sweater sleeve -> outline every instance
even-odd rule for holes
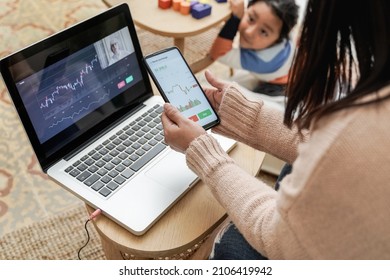
[[[265,256],[276,259],[285,258],[283,250],[286,246],[290,248],[295,252],[301,252],[300,244],[296,242],[296,236],[287,222],[278,204],[279,193],[258,179],[252,176],[239,167],[226,153],[211,135],[205,134],[192,141],[186,152],[187,165],[206,183],[217,200],[226,210],[229,216],[252,247]],[[213,130],[255,147],[274,154],[287,161],[292,162],[297,155],[297,147],[299,140],[296,131],[287,129],[282,123],[283,116],[280,111],[269,108],[261,101],[251,101],[247,99],[233,86],[226,90],[219,110],[221,123]]]
[[[237,166],[233,160],[227,155],[212,136],[206,134],[193,141],[186,152],[187,165],[210,187],[213,194],[222,206],[227,210],[228,214],[240,230],[251,245],[265,255],[268,255],[266,247],[275,247],[267,243],[267,236],[272,235],[273,225],[269,223],[275,214],[275,199],[278,194],[274,190],[250,175]]]
[[[308,134],[304,132],[301,137],[296,128],[290,129],[283,124],[283,112],[270,106],[265,105],[263,101],[252,101],[246,98],[235,86],[231,86],[226,91],[219,109],[218,113],[222,122],[216,127],[212,131],[237,140],[257,149],[273,155],[287,162],[292,163],[297,156],[297,151],[299,143],[307,140]]]

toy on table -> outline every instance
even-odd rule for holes
[[[184,0],[158,0],[158,7],[162,9],[168,9],[172,7],[174,10],[179,12],[184,15],[186,15],[191,14],[193,18],[200,19],[211,14],[211,5],[208,4],[209,0],[200,0],[196,1]]]
[[[172,0],[173,9],[176,11],[180,11],[180,8],[182,0]]]
[[[197,3],[199,4],[196,4],[192,7],[191,12],[192,17],[197,18],[195,19],[200,19],[211,14],[211,6],[207,4]]]
[[[186,1],[182,1],[180,4],[180,13],[184,15],[186,15],[190,14],[190,8],[191,10],[190,2]]]
[[[158,7],[162,9],[167,9],[171,7],[172,5],[172,0],[158,0]]]

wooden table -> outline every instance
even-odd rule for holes
[[[102,243],[107,259],[146,259],[165,258],[174,259],[187,258],[198,245],[203,240],[226,218],[226,212],[215,199],[206,185],[200,180],[194,187],[142,236],[136,236],[104,216],[100,216],[93,222],[101,238]],[[229,154],[236,162],[240,166],[245,170],[252,175],[257,175],[260,169],[264,157],[264,153],[257,151],[250,147],[241,143],[237,143],[237,145]],[[92,213],[93,209],[87,205],[88,212]]]
[[[189,15],[183,15],[176,11],[172,8],[168,9],[162,9],[158,7],[158,0],[102,0],[109,7],[125,2],[129,5],[134,23],[139,27],[155,34],[173,38],[173,42],[185,55],[185,38],[191,36],[197,35],[207,31],[213,27],[218,25],[229,18],[231,13],[228,3],[218,3],[213,0],[209,1],[209,3],[212,7],[211,15],[198,20]],[[197,72],[207,66],[212,62],[207,58],[201,58],[195,65],[190,65],[193,71]]]

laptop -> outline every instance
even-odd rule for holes
[[[142,61],[143,56],[129,9],[126,4],[121,4],[1,59],[0,64],[2,77],[13,101],[18,114],[42,169],[49,177],[96,209],[101,209],[102,213],[136,235],[142,235],[176,202],[195,184],[198,178],[186,165],[185,156],[172,150],[165,144],[160,116],[162,111],[163,99],[159,96],[154,95],[148,75]],[[216,136],[223,148],[227,151],[234,147],[235,141],[220,136]]]

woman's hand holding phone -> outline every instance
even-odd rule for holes
[[[161,118],[164,131],[165,142],[173,149],[178,152],[185,153],[191,142],[198,137],[206,133],[205,129],[197,123],[183,116],[176,107],[168,103],[165,103],[163,112]]]
[[[168,103],[164,104],[164,111],[162,114],[162,122],[164,129],[165,142],[173,149],[179,152],[185,153],[191,142],[198,137],[206,133],[206,131],[199,124],[184,117],[175,107]],[[210,71],[206,70],[205,76],[210,85],[215,88],[206,88],[204,90],[213,108],[218,111],[222,100],[223,94],[227,87],[229,87],[229,83],[221,81],[214,76]]]
[[[144,60],[147,69],[165,101],[171,104],[164,104],[164,111],[161,118],[164,129],[165,141],[172,149],[184,153],[194,139],[207,132],[205,130],[219,124],[219,119],[216,110],[218,110],[221,102],[223,93],[229,85],[229,83],[223,82],[218,79],[208,71],[206,71],[206,78],[210,85],[215,88],[203,90],[177,47],[171,47],[146,56]]]
[[[151,76],[164,100],[170,103],[179,110],[184,117],[200,124],[206,130],[211,128],[219,123],[219,118],[217,114],[202,88],[181,53],[179,49],[175,47],[171,47],[145,56],[144,60],[146,68]]]

